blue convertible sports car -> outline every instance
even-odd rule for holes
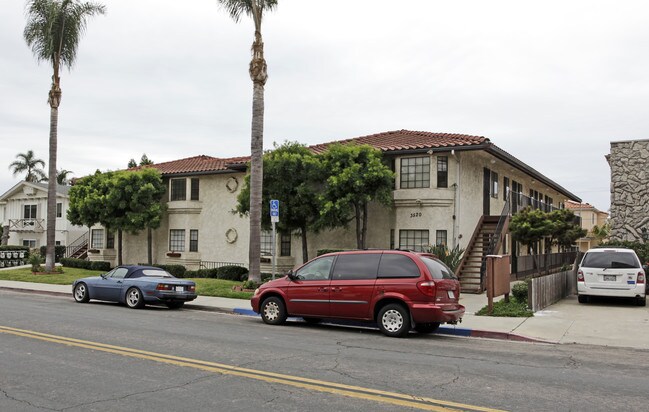
[[[73,295],[76,302],[85,303],[92,299],[124,303],[131,308],[141,308],[146,304],[165,304],[171,309],[177,309],[183,306],[185,302],[193,300],[197,297],[195,282],[176,278],[164,270],[156,267],[128,265],[129,266],[119,266],[100,276],[78,279],[73,284]]]

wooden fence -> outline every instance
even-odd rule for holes
[[[528,306],[535,312],[541,310],[550,305],[576,292],[576,275],[574,270],[569,270],[552,274],[545,276],[532,278],[528,291]]]

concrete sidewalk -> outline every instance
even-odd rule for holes
[[[635,348],[649,350],[649,307],[639,307],[625,301],[603,301],[598,303],[578,304],[576,296],[568,297],[529,318],[511,318],[478,316],[474,314],[488,303],[485,295],[462,294],[460,301],[466,308],[466,313],[461,324],[455,325],[442,325],[437,333],[464,336],[524,341],[568,344],[573,343]],[[256,316],[252,311],[248,300],[201,296],[184,306],[188,309],[205,310]],[[71,286],[0,280],[0,289],[72,297]]]

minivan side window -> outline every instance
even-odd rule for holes
[[[379,265],[378,278],[417,278],[420,276],[420,272],[419,268],[416,264],[410,257],[400,254],[393,254],[388,253],[383,254]]]
[[[295,275],[298,279],[307,281],[316,280],[325,280],[329,279],[330,270],[336,256],[327,256],[312,261],[296,271]]]
[[[426,257],[422,257],[422,261],[424,262],[431,274],[434,279],[457,279],[457,278],[452,270],[442,262],[440,260]]]
[[[377,253],[370,254],[366,253],[360,254],[344,254],[338,255],[333,271],[332,280],[349,280],[372,279],[376,279],[381,254]]]

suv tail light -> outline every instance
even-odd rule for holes
[[[639,284],[645,284],[646,279],[645,278],[645,273],[641,271],[642,272],[638,272],[637,279],[636,283]]]
[[[577,281],[580,282],[584,282],[584,274],[582,270],[579,270],[577,274]]]
[[[417,287],[421,293],[422,293],[427,296],[434,297],[436,296],[436,285],[434,281],[421,281],[417,283]]]

